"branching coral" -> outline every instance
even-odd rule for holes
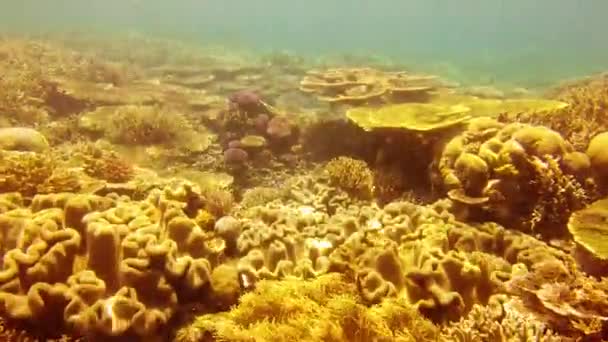
[[[442,330],[441,341],[457,342],[486,341],[506,342],[513,341],[533,341],[552,342],[565,341],[563,337],[554,335],[543,323],[535,321],[530,315],[523,314],[518,312],[512,308],[505,295],[496,295],[491,298],[489,305],[486,306],[476,305],[468,315],[464,317],[457,323],[453,323]]]
[[[256,187],[247,190],[243,193],[240,205],[245,208],[257,206],[264,205],[277,199],[281,197],[282,195],[280,190],[275,188],[267,187]]]
[[[538,125],[543,125],[551,128],[559,132],[567,140],[572,143],[575,149],[579,151],[584,151],[590,139],[600,132],[608,130],[608,126],[605,119],[608,114],[608,75],[599,75],[589,79],[562,86],[555,90],[551,95],[555,98],[570,104],[568,107],[556,111],[547,115],[538,116],[531,113],[522,113],[516,116],[517,120]]]
[[[364,161],[346,157],[337,157],[326,164],[325,169],[329,176],[332,183],[336,186],[356,196],[364,198],[368,198],[371,196],[373,189],[373,174],[367,165]]]
[[[208,186],[201,189],[201,194],[204,205],[205,210],[217,218],[228,215],[233,208],[234,204],[234,197],[230,191],[216,187]]]
[[[140,106],[131,105],[118,107],[107,119],[108,124],[106,131],[112,141],[122,144],[134,144],[138,145],[159,144],[175,144],[188,138],[188,133],[192,132],[192,127],[183,114],[158,106]]]
[[[328,275],[309,282],[288,280],[280,282],[268,281],[259,283],[255,291],[243,296],[239,305],[226,314],[210,314],[199,317],[189,326],[180,329],[175,336],[174,342],[194,342],[193,337],[208,336],[220,341],[250,340],[253,335],[256,340],[273,341],[295,340],[302,341],[318,341],[322,340],[341,341],[367,341],[389,339],[397,341],[434,341],[437,337],[437,329],[429,322],[420,317],[412,307],[398,300],[388,301],[374,308],[366,308],[360,301],[353,285],[348,283],[339,275]]]
[[[58,191],[65,191],[69,192],[78,191],[80,188],[77,175],[58,166],[56,161],[52,155],[29,152],[3,152],[0,156],[0,192],[18,192],[25,196],[30,197],[38,193],[44,193]]]
[[[91,145],[86,145],[82,150],[82,154],[84,165],[84,172],[91,177],[114,183],[121,183],[126,182],[133,178],[134,174],[134,168],[131,163],[117,153],[113,151],[104,150]]]

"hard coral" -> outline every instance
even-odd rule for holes
[[[590,139],[598,133],[608,130],[608,126],[605,119],[608,114],[608,75],[603,74],[596,76],[577,82],[563,85],[553,91],[552,97],[569,104],[568,107],[554,111],[548,115],[544,115],[540,116],[525,112],[517,115],[516,119],[520,121],[549,127],[560,133],[565,139],[572,143],[575,149],[579,151],[584,151]]]
[[[300,91],[315,94],[319,100],[335,104],[361,105],[370,103],[424,101],[428,100],[431,91],[436,89],[440,84],[435,76],[419,75],[413,75],[403,72],[385,72],[379,69],[367,68],[335,68],[324,70],[310,70],[300,83]]]
[[[253,341],[252,336],[256,340],[272,341],[285,340],[312,341],[328,340],[335,341],[364,341],[383,340],[408,341],[436,341],[438,331],[432,324],[418,315],[412,307],[401,301],[388,301],[376,307],[368,308],[361,303],[352,284],[347,283],[342,276],[333,274],[321,277],[312,281],[261,281],[254,292],[244,295],[239,304],[228,313],[209,314],[198,317],[191,325],[181,328],[174,339],[175,342],[193,341],[190,336],[205,336],[219,340],[228,340]]]
[[[605,340],[608,336],[608,291],[608,282],[604,279],[600,281],[574,274],[565,277],[551,279],[540,273],[539,269],[510,280],[507,285],[510,293],[517,295],[511,302],[512,308],[543,322],[555,332],[571,337],[575,340]]]
[[[25,196],[34,196],[38,191],[38,187],[45,183],[53,174],[55,167],[54,161],[52,157],[46,154],[41,154],[30,152],[3,152],[0,156],[0,192],[18,192]]]
[[[329,175],[331,182],[336,186],[352,194],[363,198],[367,198],[372,194],[373,188],[373,175],[366,162],[348,157],[339,157],[333,159],[325,165],[325,170]]]
[[[253,90],[241,90],[230,95],[228,99],[230,106],[230,110],[241,111],[247,113],[254,113],[262,108],[263,108],[262,101],[261,97]]]
[[[201,190],[201,194],[204,205],[205,210],[211,214],[216,218],[220,218],[224,216],[229,214],[232,209],[234,205],[234,197],[230,191],[223,189],[212,187],[206,187]]]
[[[131,163],[114,151],[105,150],[91,146],[91,147],[85,150],[83,155],[84,165],[84,172],[91,177],[107,181],[113,183],[121,183],[129,181],[134,175],[134,168]]]
[[[608,199],[603,199],[595,202],[583,209],[575,212],[571,215],[568,224],[568,229],[577,244],[575,252],[579,266],[586,273],[596,276],[608,276]]]
[[[602,191],[606,191],[608,186],[608,132],[602,132],[592,138],[586,150],[586,154],[589,160],[590,165],[595,174]]]
[[[8,150],[30,152],[36,152],[40,153],[49,149],[49,144],[44,135],[34,129],[23,127],[11,127],[7,128],[0,128],[0,150]]]
[[[108,125],[106,131],[112,141],[122,144],[134,144],[138,145],[159,144],[174,144],[179,142],[188,137],[187,134],[192,131],[192,127],[183,114],[158,106],[143,106],[130,105],[117,107],[108,119]]]
[[[467,130],[454,138],[446,144],[438,164],[438,170],[443,182],[444,189],[448,190],[451,199],[471,209],[468,213],[475,219],[491,219],[529,231],[534,231],[548,236],[562,235],[566,232],[565,225],[570,213],[585,206],[595,195],[594,181],[588,177],[588,170],[578,167],[565,168],[566,163],[558,163],[572,152],[572,147],[555,132],[547,128],[520,124],[500,124],[493,120],[480,118],[471,121]],[[581,174],[569,174],[564,170],[578,170]]]

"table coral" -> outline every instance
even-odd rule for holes
[[[315,94],[319,100],[335,104],[362,105],[373,103],[425,101],[430,97],[430,93],[442,85],[435,76],[410,74],[405,72],[388,72],[371,68],[334,68],[325,70],[310,70],[300,82],[300,91]]]
[[[591,274],[598,276],[608,276],[608,226],[606,223],[608,220],[608,199],[603,199],[595,202],[583,209],[575,212],[571,216],[568,223],[568,229],[576,242],[578,248],[576,252],[581,269]]]

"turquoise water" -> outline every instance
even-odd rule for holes
[[[51,30],[78,30],[134,31],[156,36],[184,38],[256,49],[263,51],[286,50],[312,56],[331,54],[374,55],[444,74],[466,83],[485,84],[509,84],[534,87],[543,86],[561,79],[575,77],[608,69],[608,0],[379,0],[373,1],[351,0],[298,1],[292,0],[138,0],[106,1],[58,0],[50,1],[28,0],[7,0],[0,3],[0,29],[4,31],[31,32],[45,32]]]

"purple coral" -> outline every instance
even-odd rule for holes
[[[228,100],[231,110],[241,110],[245,112],[253,112],[259,109],[262,102],[261,98],[256,92],[252,90],[247,89],[238,91],[229,96]]]
[[[242,142],[241,144],[240,140],[231,140],[228,144],[228,148],[241,149],[242,147]]]
[[[224,151],[224,159],[225,163],[230,164],[241,164],[245,163],[248,159],[249,157],[248,153],[244,150],[240,148],[228,148],[228,149]]]
[[[254,120],[254,125],[259,132],[262,133],[266,132],[267,127],[270,120],[269,116],[266,114],[259,114]]]

